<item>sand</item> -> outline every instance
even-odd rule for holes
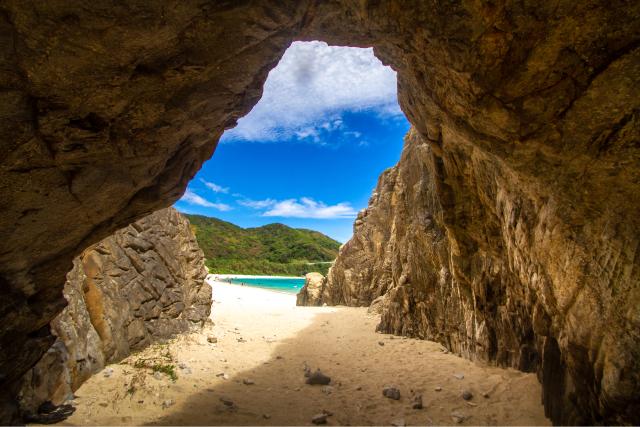
[[[71,425],[155,424],[192,425],[309,425],[314,415],[326,410],[334,414],[327,419],[328,424],[375,425],[388,424],[427,425],[456,424],[452,413],[462,416],[461,425],[549,425],[540,402],[541,388],[534,375],[511,370],[483,366],[444,352],[440,345],[433,342],[401,338],[373,332],[378,319],[364,308],[330,307],[295,307],[295,296],[252,287],[213,282],[214,303],[211,316],[215,324],[201,331],[183,335],[135,354],[95,375],[76,392],[76,412],[62,424]],[[134,366],[136,360],[153,359],[176,366],[177,379],[173,381],[164,373],[153,374],[151,369]],[[318,367],[332,379],[330,387],[306,385],[303,369],[305,362],[314,370]],[[397,386],[401,394],[400,400],[391,400],[381,394],[385,385]],[[412,390],[423,395],[424,409],[416,410],[411,407]],[[461,396],[466,389],[474,395],[468,403]],[[217,336],[217,344],[208,343],[207,336]],[[234,402],[228,407],[222,400]]]

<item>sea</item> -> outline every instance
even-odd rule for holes
[[[303,278],[231,278],[229,279],[223,279],[223,281],[227,281],[233,284],[237,284],[273,290],[283,292],[294,294],[297,294],[304,285],[305,279]]]

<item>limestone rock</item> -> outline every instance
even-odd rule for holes
[[[88,250],[74,260],[74,268],[67,276],[64,293],[69,305],[50,323],[57,340],[38,363],[24,376],[20,398],[21,409],[27,413],[35,413],[42,402],[49,401],[57,405],[68,399],[81,384],[107,364],[122,359],[135,349],[139,349],[159,338],[166,338],[176,333],[188,330],[191,325],[202,325],[209,316],[211,304],[211,288],[204,280],[207,273],[202,252],[198,246],[187,220],[172,208],[167,208],[142,219],[119,231]],[[111,368],[107,368],[104,376],[110,376]]]
[[[301,306],[322,306],[322,293],[324,288],[325,278],[322,274],[315,272],[305,274],[305,283],[297,295],[296,301],[296,305]]]

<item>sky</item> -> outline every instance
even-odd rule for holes
[[[372,49],[330,46],[323,42],[293,42],[267,78],[262,98],[247,116],[240,119],[236,127],[224,133],[212,158],[205,163],[175,206],[179,211],[215,217],[245,227],[254,227],[276,222],[294,227],[318,230],[343,243],[350,239],[354,220],[359,210],[365,208],[381,172],[398,161],[409,124],[398,106],[396,75],[392,69],[383,65],[374,55]]]

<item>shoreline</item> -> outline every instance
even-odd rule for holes
[[[219,285],[236,287],[242,289],[249,288],[254,289],[263,290],[267,292],[296,297],[302,287],[294,293],[272,288],[258,286],[251,284],[243,285],[235,283],[224,282],[219,280],[216,280],[208,276],[205,280],[212,288]],[[275,277],[273,276],[255,277],[258,278],[264,278]]]
[[[279,279],[304,279],[304,276],[288,276],[266,275],[255,275],[233,274],[222,274],[210,273],[206,276],[208,280],[210,276],[214,276],[218,278],[227,279],[239,278],[240,279],[245,278],[266,279],[270,278]]]

